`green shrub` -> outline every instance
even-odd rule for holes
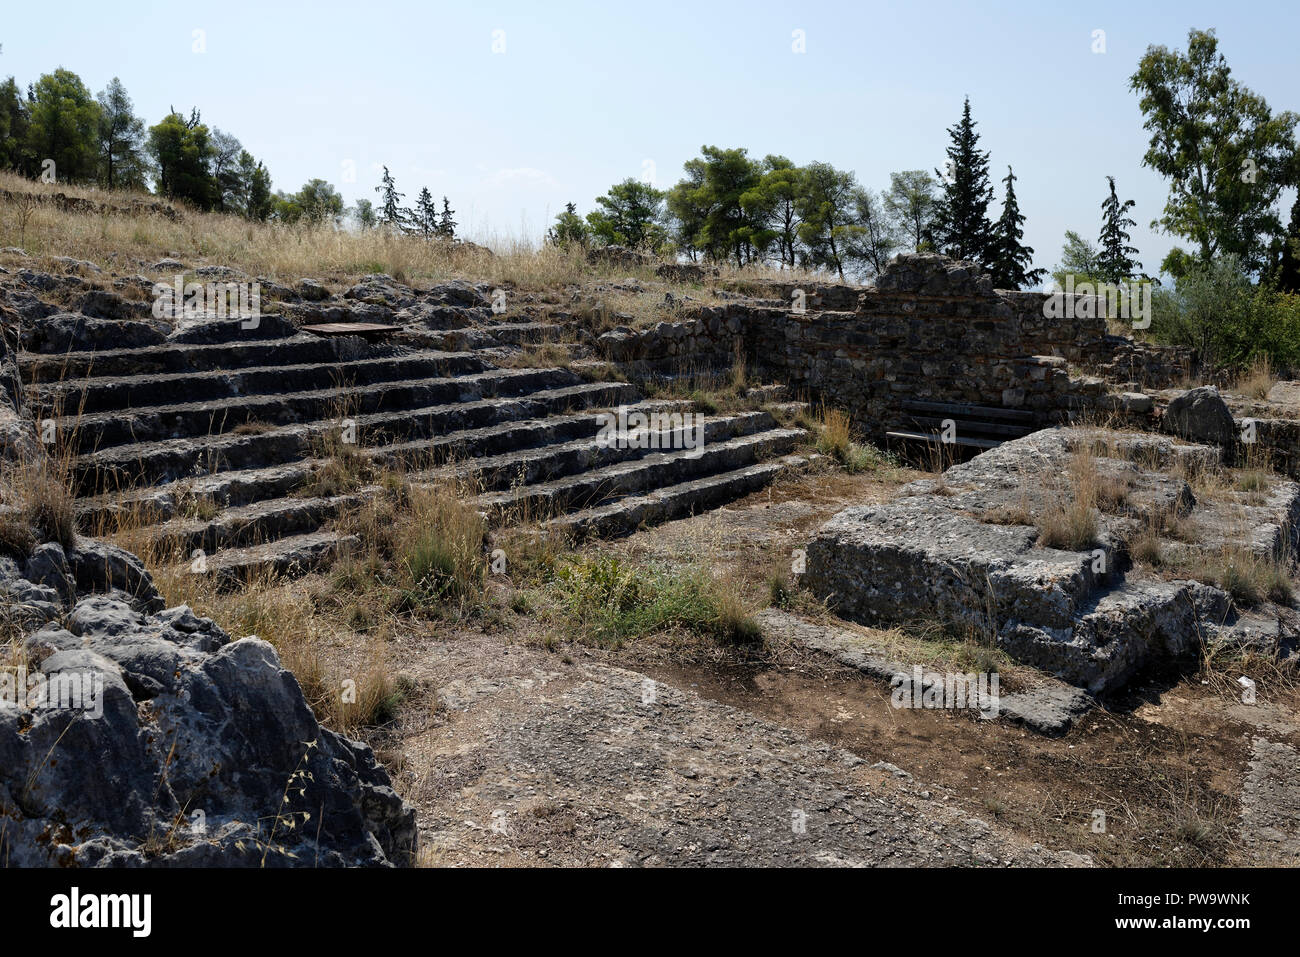
[[[1196,265],[1179,278],[1173,289],[1161,288],[1154,293],[1150,337],[1158,342],[1195,348],[1204,368],[1214,370],[1244,370],[1263,357],[1277,370],[1300,370],[1300,297],[1253,284],[1234,257],[1222,257],[1207,265]]]
[[[628,566],[615,557],[600,555],[571,562],[560,569],[552,586],[576,631],[602,644],[616,644],[666,628],[679,627],[729,643],[752,644],[762,639],[760,631],[734,590],[717,581],[703,569],[652,564],[639,567]]]

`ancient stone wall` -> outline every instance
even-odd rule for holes
[[[1108,335],[1104,313],[1095,297],[1068,296],[1062,311],[1077,318],[1052,318],[1045,293],[996,291],[976,266],[935,255],[898,256],[872,286],[821,285],[804,290],[802,311],[796,283],[749,283],[743,290],[762,299],[701,308],[693,321],[660,324],[646,331],[617,330],[601,338],[600,346],[609,359],[665,370],[728,364],[740,353],[756,372],[848,410],[871,431],[886,432],[904,418],[904,400],[924,400],[1031,409],[1047,423],[1084,408],[1114,409],[1118,402],[1100,382],[1070,377],[1070,367],[1093,368],[1118,386],[1163,387],[1182,377],[1188,360],[1185,352],[1140,344],[1124,337]]]

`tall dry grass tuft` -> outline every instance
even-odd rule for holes
[[[890,455],[868,444],[860,442],[848,414],[841,410],[822,404],[814,409],[797,417],[795,424],[813,433],[815,447],[818,452],[831,458],[847,471],[854,473],[895,468],[898,464]]]
[[[414,606],[472,603],[482,589],[487,570],[485,555],[487,524],[484,518],[466,499],[452,480],[411,488],[408,507],[409,519],[401,524],[393,543],[395,558],[404,575],[409,603]]]
[[[1277,381],[1267,355],[1259,355],[1253,361],[1244,374],[1236,380],[1232,387],[1235,391],[1255,399],[1265,399]]]
[[[73,445],[66,436],[56,435],[54,448],[40,448],[20,453],[15,461],[5,462],[0,478],[0,550],[21,557],[39,542],[55,541],[65,548],[73,547],[78,533]]]
[[[1043,547],[1077,550],[1088,548],[1095,544],[1099,533],[1098,513],[1103,502],[1114,508],[1118,496],[1100,473],[1095,450],[1090,444],[1082,443],[1072,452],[1067,471],[1067,486],[1057,492],[1058,500],[1057,507],[1046,507],[1036,523],[1039,530],[1038,544]]]

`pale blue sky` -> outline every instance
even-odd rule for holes
[[[1023,2],[747,2],[567,3],[303,2],[117,2],[66,0],[57,6],[4,0],[0,72],[25,84],[59,65],[74,70],[95,93],[117,74],[148,123],[198,105],[206,122],[234,134],[271,169],[275,188],[293,191],[313,175],[332,181],[349,201],[374,195],[379,163],[387,164],[411,202],[421,186],[449,196],[467,235],[479,238],[525,233],[536,237],[568,199],[585,212],[611,183],[653,167],[658,186],[668,187],[704,143],[850,168],[871,188],[886,186],[890,171],[937,166],[967,93],[997,180],[1011,163],[1037,266],[1054,265],[1067,227],[1095,239],[1107,174],[1115,174],[1122,197],[1137,199],[1135,243],[1148,270],[1156,268],[1173,241],[1146,228],[1164,203],[1165,183],[1140,164],[1147,141],[1127,79],[1150,43],[1184,48],[1189,27],[1215,28],[1234,75],[1278,109],[1300,110],[1300,6],[1289,0],[1230,5],[1206,2],[1056,4]],[[1105,30],[1106,53],[1093,54],[1093,30]],[[804,31],[806,53],[791,50],[794,30]],[[493,53],[493,32],[504,31],[504,52]],[[205,52],[193,52],[196,30],[204,30]]]

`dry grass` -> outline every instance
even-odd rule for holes
[[[1291,563],[1288,556],[1261,555],[1241,546],[1230,545],[1215,549],[1198,550],[1182,557],[1175,565],[1176,572],[1219,587],[1227,592],[1241,605],[1252,607],[1268,601],[1287,606],[1294,600],[1294,585],[1290,571]]]
[[[1231,387],[1234,391],[1258,400],[1266,399],[1270,391],[1277,381],[1267,356],[1261,355],[1255,358],[1249,368]]]
[[[458,278],[529,289],[555,289],[595,281],[656,281],[653,265],[635,266],[588,261],[582,248],[562,248],[511,236],[472,236],[474,243],[450,244],[372,230],[364,233],[332,227],[251,222],[235,216],[201,212],[173,203],[180,214],[175,221],[159,213],[124,211],[130,203],[157,203],[157,196],[36,182],[5,172],[0,174],[0,188],[16,195],[0,202],[0,247],[18,246],[38,260],[65,255],[128,272],[137,272],[137,261],[149,264],[164,258],[178,258],[190,266],[205,263],[236,266],[254,275],[289,283],[305,275],[339,283],[362,274],[385,273],[408,282],[420,280],[435,282]],[[630,314],[634,325],[673,317],[671,308],[665,313],[662,292],[609,291],[600,309],[597,325],[617,325],[616,313]],[[52,196],[58,193],[124,208],[106,213],[78,213],[27,200],[25,196]],[[785,275],[767,267],[736,268],[723,265],[720,280],[776,278]],[[704,305],[715,302],[712,294],[702,289],[690,295]],[[18,257],[0,257],[6,265]]]
[[[846,412],[822,404],[801,414],[796,419],[796,425],[813,433],[815,447],[817,451],[832,458],[850,473],[891,470],[898,467],[897,461],[887,453],[861,441]]]
[[[1074,449],[1067,470],[1068,487],[1057,492],[1059,507],[1049,506],[1044,508],[1036,523],[1039,530],[1038,544],[1043,547],[1079,550],[1092,547],[1096,542],[1099,531],[1098,513],[1105,484],[1100,473],[1095,452],[1091,446],[1084,444]],[[1113,490],[1106,492],[1107,496],[1113,496]]]
[[[5,473],[0,479],[0,551],[19,557],[25,556],[39,541],[54,541],[69,549],[76,540],[77,529],[76,506],[73,484],[72,455],[66,445],[50,451],[5,464]]]
[[[569,369],[572,360],[568,346],[557,342],[547,342],[540,344],[528,345],[504,360],[498,361],[498,365],[508,368],[556,368]]]

